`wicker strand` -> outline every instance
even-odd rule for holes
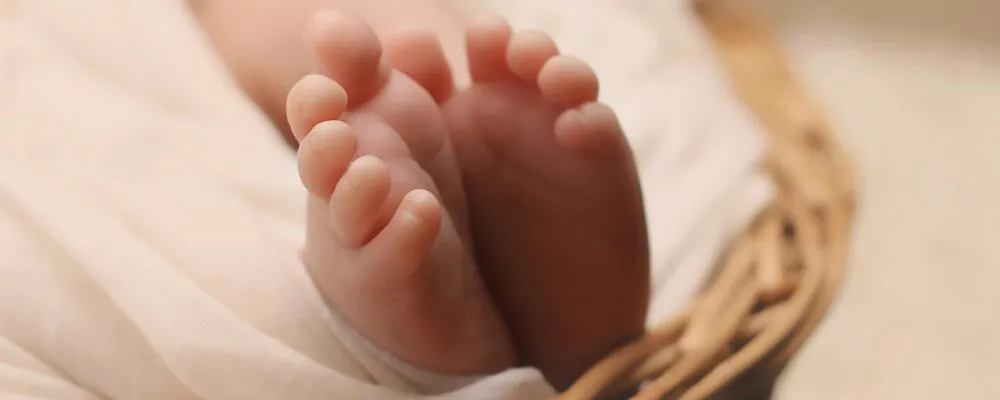
[[[690,350],[690,354],[685,354],[679,362],[660,377],[654,380],[639,392],[634,398],[638,400],[653,400],[663,398],[693,377],[709,367],[708,363],[714,361],[717,353],[736,335],[740,321],[750,312],[758,291],[752,281],[740,286],[737,296],[726,311],[718,317],[717,330],[698,344],[698,348]]]
[[[660,327],[649,332],[642,338],[633,343],[626,346],[599,362],[589,370],[559,398],[564,399],[591,399],[613,394],[606,390],[618,379],[639,363],[651,353],[676,341],[685,327],[695,301],[686,309],[681,311],[677,317]]]

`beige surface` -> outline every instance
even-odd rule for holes
[[[1000,279],[1000,251],[994,241],[1000,232],[1000,96],[1000,27],[994,20],[1000,13],[1000,3],[986,1],[822,0],[753,0],[753,8],[775,26],[801,76],[826,109],[856,160],[863,179],[863,192],[849,274],[842,295],[825,324],[783,380],[779,399],[1000,399],[1000,293],[995,288]]]

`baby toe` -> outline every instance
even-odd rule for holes
[[[520,78],[533,84],[537,82],[538,76],[546,62],[559,54],[555,42],[546,34],[540,31],[523,31],[513,35],[508,46],[506,55],[508,68]]]
[[[298,151],[298,163],[300,179],[309,192],[323,199],[328,198],[346,170],[354,157],[357,149],[357,139],[352,129],[345,123],[338,121],[326,121],[318,124],[302,139]]]
[[[603,104],[595,103],[588,103],[576,108],[567,110],[557,118],[555,126],[555,134],[560,145],[571,149],[588,152],[594,154],[614,155],[621,154],[627,149],[627,144],[616,115],[613,110]]]
[[[381,271],[389,281],[412,278],[418,275],[418,270],[426,261],[441,228],[443,216],[442,206],[433,194],[423,189],[415,189],[406,194],[389,223],[370,243],[366,251],[375,258],[378,265],[392,266],[393,271]]]
[[[376,157],[366,156],[354,161],[337,185],[330,198],[330,214],[334,231],[345,246],[356,248],[365,244],[375,236],[381,227],[379,223],[380,212],[390,194],[391,179],[389,170],[384,162]]]
[[[340,118],[346,108],[347,102],[347,95],[343,88],[336,82],[326,77],[319,75],[308,75],[297,82],[292,88],[287,96],[286,109],[289,124],[295,137],[301,142],[308,133],[319,123]]]
[[[422,87],[439,103],[446,101],[454,90],[454,84],[450,67],[446,59],[440,42],[430,30],[408,30],[395,32],[387,39],[385,49],[391,66],[406,75]]]
[[[566,107],[574,107],[584,103],[596,101],[598,97],[599,83],[595,73],[587,64],[578,59],[567,56],[557,56],[548,60],[542,68],[538,76],[538,85],[543,95],[551,101]]]
[[[512,29],[505,19],[497,16],[488,15],[479,18],[470,25],[466,32],[467,57],[470,76],[474,82],[481,83],[502,80],[510,76],[510,71],[507,67],[506,56],[507,48],[512,35]]]

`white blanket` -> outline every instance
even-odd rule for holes
[[[399,364],[355,335],[326,310],[296,256],[303,239],[303,192],[295,175],[294,158],[265,120],[228,77],[179,0],[0,0],[0,398],[109,399],[393,399],[433,392],[457,399],[542,398],[553,393],[535,370],[521,369],[477,380],[433,375]],[[729,97],[692,23],[675,8],[626,7],[610,0],[553,2],[540,9],[536,23],[555,32],[565,48],[594,63],[605,79],[606,100],[618,108],[638,150],[647,197],[654,249],[656,296],[650,321],[661,320],[697,290],[718,250],[767,200],[770,188],[754,166],[765,144],[742,109]],[[533,21],[512,1],[506,11],[518,25]],[[568,6],[574,14],[544,13]]]

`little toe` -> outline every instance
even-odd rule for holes
[[[445,57],[441,43],[430,30],[411,30],[399,31],[390,35],[385,44],[385,52],[391,66],[409,77],[421,86],[434,98],[436,102],[441,103],[448,99],[454,90],[454,84],[450,67]]]
[[[330,213],[334,230],[344,245],[356,248],[366,244],[376,233],[380,227],[378,223],[381,209],[389,196],[391,185],[391,179],[389,169],[383,161],[373,156],[364,156],[354,161],[343,175],[330,197]]]
[[[371,241],[367,250],[372,256],[378,258],[378,265],[390,265],[396,268],[387,278],[398,278],[405,279],[414,275],[419,267],[425,262],[441,228],[443,215],[442,206],[432,193],[422,189],[416,189],[409,192],[402,200],[396,212],[385,228]]]
[[[614,111],[602,104],[596,103],[588,103],[576,108],[567,110],[556,119],[555,130],[556,138],[561,145],[574,150],[597,154],[612,156],[623,154],[623,150],[627,149],[625,138]]]
[[[383,50],[381,42],[373,29],[361,18],[347,13],[332,11],[324,11],[316,14],[306,27],[306,39],[310,43],[319,62],[321,71],[341,85],[347,93],[350,107],[353,108],[364,103],[376,93],[389,76],[390,68],[383,58]]]
[[[520,78],[533,84],[537,82],[538,76],[546,62],[559,54],[556,44],[548,35],[540,31],[524,31],[513,34],[506,52],[507,64],[510,70]]]
[[[548,60],[542,68],[538,76],[538,86],[544,96],[550,100],[566,107],[575,107],[579,105],[597,100],[599,89],[598,80],[593,70],[585,63],[575,58],[567,56],[557,56]]]
[[[500,17],[491,15],[478,18],[468,28],[466,32],[466,41],[469,72],[472,80],[478,83],[495,81],[505,79],[510,76],[510,71],[507,66],[506,56],[507,48],[512,36],[512,30],[507,21]]]
[[[302,139],[298,151],[298,163],[300,179],[309,192],[323,199],[327,199],[355,156],[357,148],[357,138],[351,128],[346,123],[334,120],[322,122],[316,125],[309,134]]]
[[[334,120],[339,118],[345,110],[347,105],[347,94],[341,86],[329,78],[319,75],[308,75],[297,82],[291,89],[287,97],[286,110],[288,121],[294,136],[298,141],[302,142],[305,136],[318,124],[324,121]]]

